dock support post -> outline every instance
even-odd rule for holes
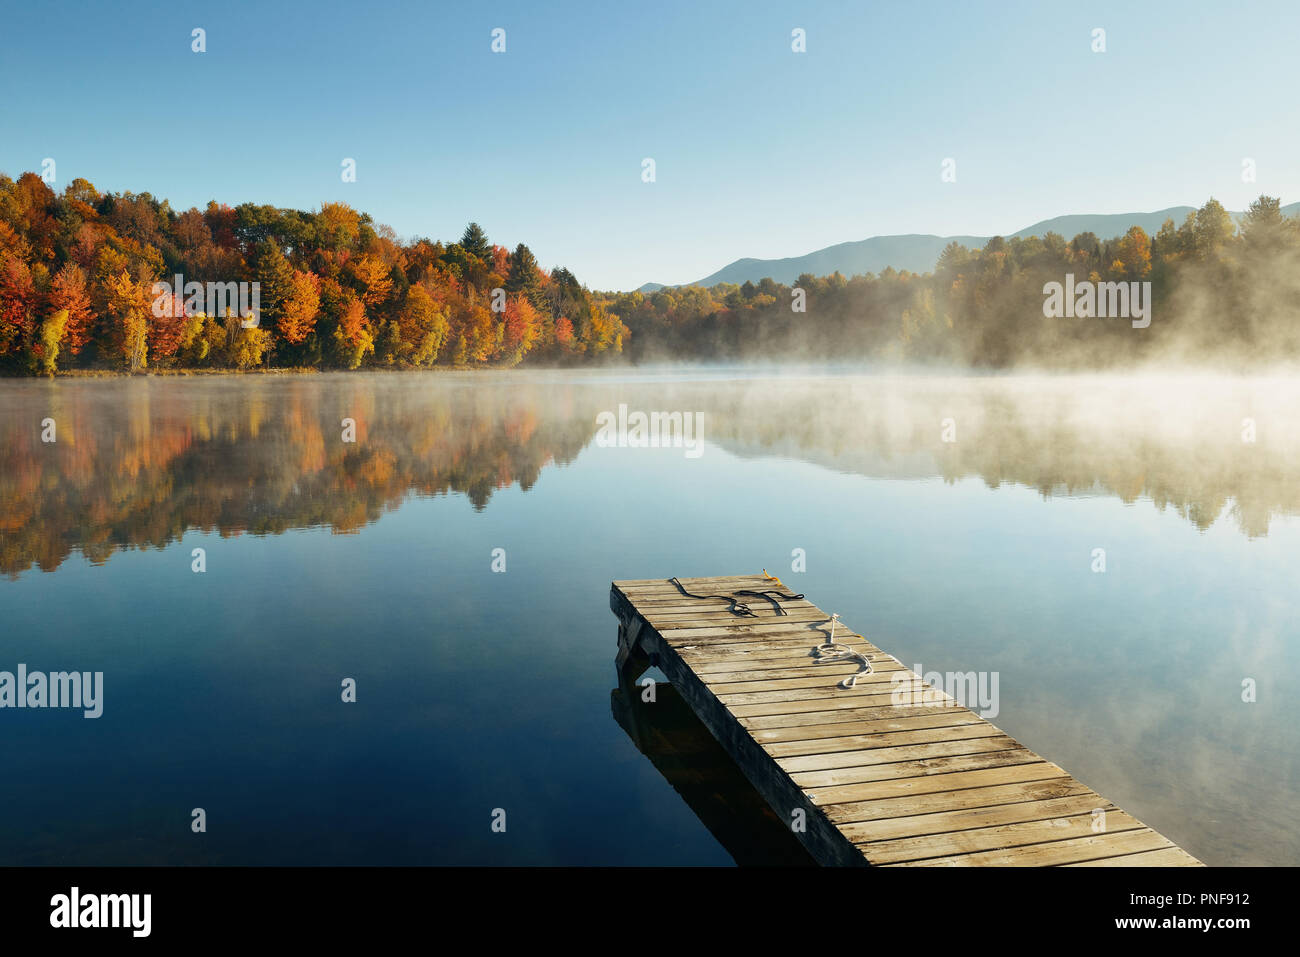
[[[615,661],[619,687],[630,702],[634,702],[639,692],[636,681],[653,663],[652,658],[642,647],[640,636],[643,620],[639,618],[630,624],[621,618],[618,628],[618,650]],[[644,742],[639,710],[633,707],[628,712],[629,732],[640,748]]]
[[[616,664],[621,682],[624,678],[631,684],[652,665],[652,661],[639,642],[642,620],[638,619],[630,625],[621,619],[618,628],[618,652],[616,658]]]

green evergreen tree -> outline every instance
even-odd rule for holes
[[[485,261],[491,261],[491,245],[484,230],[476,222],[470,222],[466,228],[459,244],[465,251]]]
[[[284,314],[284,303],[292,294],[293,270],[276,243],[270,240],[264,240],[257,245],[257,255],[255,272],[256,280],[260,285],[259,293],[261,314],[259,324],[261,328],[280,335],[280,321]]]
[[[535,299],[540,285],[540,272],[535,258],[528,247],[521,242],[509,256],[509,272],[505,286],[506,290],[512,294],[523,295],[531,300]]]

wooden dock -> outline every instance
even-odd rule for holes
[[[930,866],[1197,866],[1197,859],[942,692],[930,688],[916,674],[840,622],[835,626],[835,644],[871,656],[871,670],[846,689],[839,683],[864,669],[860,661],[819,659],[813,648],[829,641],[832,617],[801,597],[774,578],[760,576],[614,581],[610,605],[619,620],[618,669],[633,679],[653,664],[660,669],[777,816],[789,825],[815,860],[828,865]]]

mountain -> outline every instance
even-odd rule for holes
[[[752,258],[739,259],[697,282],[683,285],[711,286],[722,282],[739,284],[768,277],[785,284],[793,284],[800,274],[827,275],[838,271],[846,276],[880,272],[887,267],[919,273],[931,272],[943,248],[953,240],[968,247],[982,247],[991,237],[909,234],[873,237],[859,241],[838,244],[797,257],[767,260]],[[1181,225],[1188,213],[1196,210],[1190,206],[1177,206],[1147,213],[1065,215],[1042,221],[1010,234],[1006,238],[1025,238],[1055,232],[1069,240],[1080,233],[1091,232],[1103,239],[1121,235],[1134,225],[1140,226],[1149,234],[1154,235],[1166,219],[1172,218],[1176,225]],[[637,290],[647,294],[664,288],[664,284],[646,283]],[[1289,216],[1300,214],[1300,202],[1282,208],[1282,213]]]
[[[1178,206],[1149,213],[1065,215],[1042,221],[1012,234],[1006,238],[1024,238],[1044,235],[1048,232],[1056,232],[1068,240],[1083,232],[1092,232],[1099,238],[1104,239],[1122,235],[1134,225],[1139,226],[1150,235],[1154,235],[1166,219],[1173,219],[1175,226],[1181,225],[1189,212],[1196,212],[1195,208],[1188,206]]]
[[[983,245],[988,239],[974,236],[943,236],[911,234],[906,235],[874,237],[859,241],[838,244],[802,256],[776,260],[740,259],[698,282],[702,286],[710,286],[720,282],[739,283],[769,277],[779,282],[790,284],[801,274],[828,275],[838,270],[846,276],[882,271],[887,266],[916,272],[931,271],[943,247],[954,240],[965,245]]]

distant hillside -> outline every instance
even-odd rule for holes
[[[1189,212],[1196,212],[1195,206],[1178,206],[1149,213],[1104,214],[1091,215],[1087,214],[1061,216],[1038,222],[1005,238],[1024,238],[1044,235],[1048,232],[1056,232],[1068,240],[1083,232],[1090,232],[1103,239],[1122,235],[1135,224],[1153,236],[1166,219],[1173,219],[1175,226],[1181,225]],[[1241,215],[1234,212],[1233,217]]]
[[[765,260],[749,258],[738,260],[698,282],[701,286],[711,286],[719,282],[740,283],[769,277],[779,282],[792,284],[800,274],[828,275],[838,271],[847,276],[880,271],[892,265],[895,269],[922,272],[931,270],[943,248],[953,240],[966,245],[983,246],[987,238],[968,236],[943,237],[932,235],[911,234],[905,235],[872,237],[861,241],[842,243],[798,257],[774,260]]]
[[[802,274],[829,275],[837,271],[847,276],[881,272],[887,267],[919,273],[931,272],[944,246],[954,241],[969,247],[982,247],[991,237],[909,234],[872,237],[861,241],[841,243],[798,257],[768,260],[749,258],[740,259],[692,284],[707,287],[723,282],[739,284],[768,278],[790,285]],[[1149,234],[1155,234],[1165,220],[1171,217],[1178,226],[1195,207],[1178,206],[1146,213],[1065,215],[1042,221],[1010,234],[1006,238],[1040,236],[1050,231],[1070,239],[1082,232],[1091,232],[1103,239],[1121,235],[1134,225],[1140,226]],[[647,294],[665,288],[662,283],[646,283],[637,290]],[[1281,208],[1284,215],[1300,215],[1300,202]]]

